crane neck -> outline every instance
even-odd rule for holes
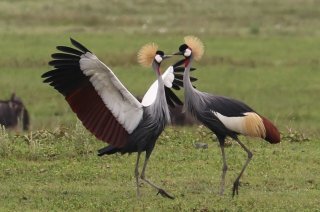
[[[159,118],[162,117],[163,117],[166,122],[169,123],[171,122],[170,117],[169,109],[167,103],[164,86],[165,86],[164,83],[163,79],[160,73],[160,67],[158,64],[157,66],[153,66],[157,76],[157,80],[158,84],[157,92],[155,100],[151,106],[150,104],[150,109],[152,110],[152,114]]]
[[[164,84],[160,71],[160,65],[154,62],[152,63],[152,67],[157,77],[158,85],[157,96],[158,98],[158,95],[163,95],[160,93],[164,93]]]
[[[185,62],[185,68],[184,72],[183,79],[185,94],[187,93],[185,92],[194,92],[195,89],[194,89],[190,80],[190,69],[193,61],[192,57],[188,58],[187,58]]]
[[[152,66],[156,74],[157,78],[158,86],[157,91],[156,98],[155,102],[158,102],[156,101],[162,98],[165,98],[164,83],[164,82],[161,75],[160,70],[160,65],[159,65],[155,63],[153,63]]]
[[[194,116],[196,116],[196,112],[197,108],[198,107],[200,102],[202,102],[202,97],[201,92],[200,92],[196,89],[193,86],[190,79],[190,69],[192,65],[192,56],[185,64],[185,68],[183,77],[184,91],[184,111],[188,111],[190,113]]]
[[[160,72],[160,66],[158,66],[155,70],[158,82],[158,92],[162,90],[163,90],[164,93],[164,89],[163,85],[164,87],[164,82]]]

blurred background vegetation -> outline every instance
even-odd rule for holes
[[[232,97],[246,102],[260,113],[275,121],[282,131],[292,127],[304,130],[311,134],[317,134],[320,124],[320,102],[318,98],[320,90],[319,58],[320,30],[320,0],[286,0],[282,1],[272,0],[229,0],[171,1],[161,0],[153,2],[143,0],[133,1],[125,1],[111,0],[107,2],[101,0],[53,1],[32,0],[28,1],[11,0],[0,2],[0,47],[2,54],[0,58],[0,98],[5,99],[14,91],[22,97],[31,114],[33,129],[50,128],[60,125],[68,125],[75,122],[75,118],[62,97],[46,85],[41,83],[40,75],[51,68],[47,64],[56,45],[69,45],[69,36],[77,39],[98,55],[100,59],[112,68],[133,94],[142,96],[154,78],[153,72],[138,66],[135,54],[144,43],[152,41],[158,43],[163,50],[170,53],[176,51],[185,35],[195,35],[202,39],[206,48],[205,56],[200,62],[193,64],[199,69],[194,75],[199,78],[196,86],[201,90]],[[174,62],[170,60],[163,68]]]

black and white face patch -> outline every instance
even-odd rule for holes
[[[186,57],[190,57],[192,52],[190,48],[187,48],[184,52],[184,56]]]
[[[157,54],[154,59],[155,59],[156,62],[160,64],[161,63],[163,59],[162,58],[159,54]]]

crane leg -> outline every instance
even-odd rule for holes
[[[225,178],[228,167],[226,162],[226,158],[224,148],[224,143],[220,143],[220,148],[221,150],[223,163],[222,172],[220,184],[220,193],[218,194],[223,195],[224,191],[225,183]]]
[[[147,183],[154,188],[158,190],[158,192],[157,194],[163,195],[162,196],[170,199],[174,199],[174,197],[169,194],[163,189],[156,185],[152,182],[148,180],[145,176],[145,173],[148,161],[149,161],[149,158],[151,153],[146,152],[146,156],[143,167],[141,175],[141,179],[145,181]]]
[[[138,167],[139,169],[139,163],[141,152],[138,152],[137,157],[135,168],[135,176],[136,180],[137,192],[137,197],[140,198],[140,194],[139,183],[139,172]]]
[[[253,156],[252,152],[237,138],[238,139],[235,139],[246,152],[247,152],[248,156],[246,161],[240,173],[234,182],[233,189],[232,197],[233,195],[233,198],[236,193],[238,196],[238,190],[240,183],[239,181],[242,175],[250,161]]]

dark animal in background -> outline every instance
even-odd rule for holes
[[[187,112],[183,111],[183,106],[179,105],[174,106],[176,107],[169,107],[170,114],[171,118],[171,124],[174,126],[189,126],[193,125],[200,124],[196,119]]]
[[[9,100],[0,100],[0,125],[4,126],[4,127],[9,129],[13,129],[17,127],[20,120],[22,123],[22,129],[24,130],[28,130],[29,128],[29,122],[30,122],[29,118],[29,114],[21,99],[15,95],[15,93],[14,92]]]
[[[238,135],[242,135],[261,138],[273,144],[280,142],[280,134],[277,128],[266,118],[257,113],[243,102],[226,97],[207,93],[196,90],[190,82],[190,69],[193,59],[198,60],[202,57],[204,50],[202,42],[197,38],[193,36],[188,36],[184,38],[186,42],[179,47],[179,52],[175,53],[177,55],[183,55],[185,59],[185,68],[183,78],[185,100],[184,104],[188,112],[198,119],[202,123],[214,133],[215,133],[219,141],[222,155],[223,165],[220,188],[220,194],[224,193],[225,178],[227,167],[226,159],[224,150],[225,140],[227,136],[230,137],[238,143],[246,152],[248,156],[246,161],[240,173],[234,182],[233,187],[233,196],[238,193],[239,181],[242,175],[250,161],[253,155],[251,151],[239,140]]]

